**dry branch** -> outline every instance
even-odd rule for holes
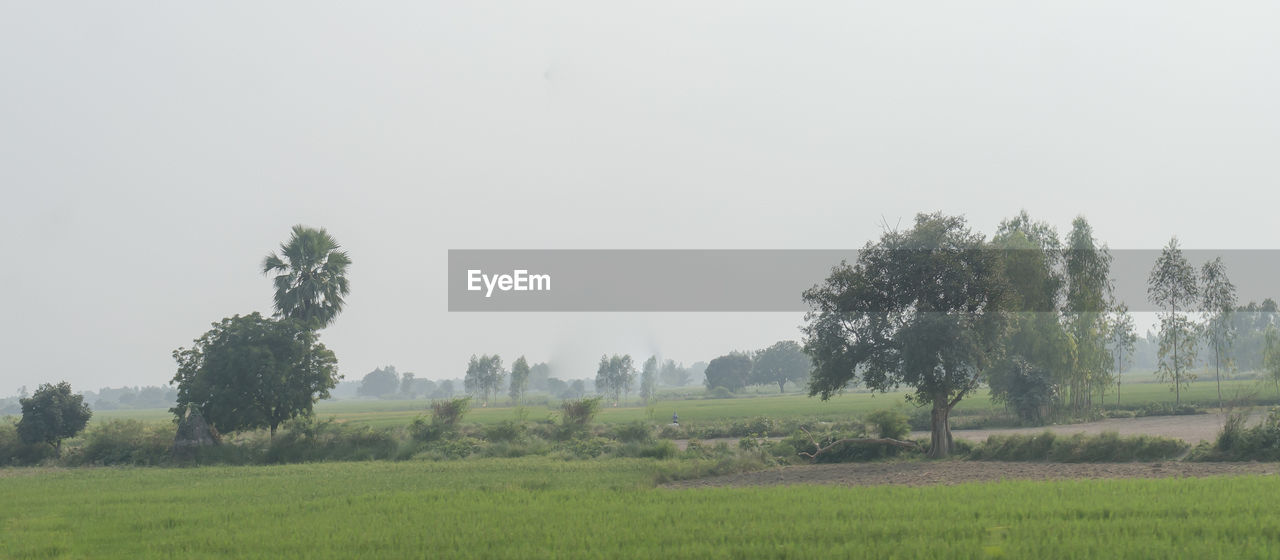
[[[846,443],[867,443],[889,445],[910,449],[916,449],[920,446],[914,441],[906,441],[889,438],[846,438],[834,441],[824,447],[820,445],[810,432],[802,427],[801,429],[808,436],[815,447],[816,451],[812,454],[805,452],[800,452],[799,455],[807,457],[812,461],[816,461],[817,457],[823,453],[838,445]]]

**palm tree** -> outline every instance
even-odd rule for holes
[[[344,297],[350,292],[346,272],[351,262],[349,256],[326,230],[294,225],[289,241],[281,244],[279,253],[274,252],[266,256],[263,262],[263,275],[277,273],[273,280],[275,287],[274,303],[277,316],[298,320],[310,329],[320,329],[332,323],[344,305]]]

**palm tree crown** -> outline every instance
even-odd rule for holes
[[[345,296],[350,292],[346,272],[351,262],[349,256],[326,230],[294,225],[289,241],[280,245],[279,253],[273,252],[265,257],[262,267],[264,275],[276,273],[273,279],[275,287],[274,303],[277,316],[300,320],[310,329],[318,329],[330,325],[343,308]]]

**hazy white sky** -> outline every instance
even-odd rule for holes
[[[352,253],[348,310],[323,334],[349,380],[386,363],[432,378],[460,377],[469,354],[493,352],[567,364],[557,375],[585,378],[601,352],[654,353],[690,362],[798,336],[798,314],[451,314],[446,311],[446,250],[452,248],[855,248],[879,234],[879,225],[933,210],[962,214],[985,233],[1021,208],[1064,229],[1081,213],[1112,248],[1156,248],[1177,233],[1190,248],[1277,248],[1277,155],[1280,151],[1280,53],[1274,4],[1164,2],[756,3],[726,2],[565,3],[111,2],[11,2],[0,5],[0,294],[0,395],[64,378],[80,389],[167,382],[174,372],[170,353],[230,314],[270,310],[271,283],[258,272],[260,260],[298,223],[326,227]]]

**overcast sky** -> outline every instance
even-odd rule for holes
[[[722,2],[565,3],[377,2],[8,2],[0,6],[0,250],[0,396],[65,378],[78,389],[167,383],[175,370],[170,354],[226,315],[271,310],[271,285],[259,265],[297,223],[327,228],[353,256],[347,311],[323,334],[349,380],[387,363],[432,378],[460,377],[472,352],[557,360],[563,377],[588,377],[603,352],[659,353],[687,363],[798,336],[800,314],[450,314],[446,307],[446,250],[471,248],[857,248],[879,234],[882,220],[907,223],[919,210],[962,214],[989,236],[999,221],[1023,208],[1063,230],[1081,213],[1112,248],[1159,248],[1175,233],[1191,248],[1277,248],[1277,158],[1280,148],[1280,52],[1275,5],[1172,2],[752,3]]]

